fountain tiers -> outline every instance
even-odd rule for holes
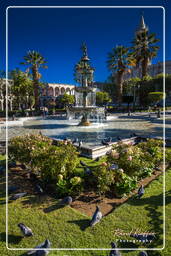
[[[96,115],[96,119],[100,117],[98,116],[104,117],[104,110],[99,112],[98,108],[96,105],[96,90],[97,89],[92,86],[93,78],[94,68],[91,67],[89,63],[89,59],[87,53],[87,48],[85,44],[84,43],[82,47],[83,53],[83,57],[82,55],[81,59],[77,65],[76,63],[76,68],[75,66],[77,81],[82,85],[80,86],[75,88],[75,100],[76,102],[74,107],[70,107],[67,112],[67,114],[69,118],[74,114],[79,113],[79,115],[82,115],[81,122],[77,125],[82,126],[87,126],[91,125],[91,123],[89,119],[90,114]]]

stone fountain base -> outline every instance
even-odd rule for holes
[[[79,124],[77,125],[80,126],[90,126],[91,124],[92,123],[88,120],[87,115],[83,115],[83,116]]]
[[[82,121],[77,125],[80,126],[90,126],[91,124],[91,122],[89,121]]]

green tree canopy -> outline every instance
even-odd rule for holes
[[[136,64],[137,67],[141,66],[141,74],[142,78],[146,76],[147,76],[148,72],[147,73],[148,67],[148,65],[153,58],[157,55],[157,50],[158,52],[159,47],[155,45],[159,40],[160,39],[156,39],[155,34],[156,33],[149,33],[148,28],[144,27],[138,32],[136,34],[135,38],[132,43],[133,45],[131,49],[132,49],[132,56],[135,60]]]
[[[111,99],[108,93],[106,92],[97,92],[96,95],[96,104],[99,105],[103,105],[109,102],[111,102]]]
[[[126,72],[127,71],[128,71],[133,64],[133,59],[130,55],[129,50],[129,48],[125,47],[121,45],[122,46],[117,46],[114,48],[112,50],[108,55],[107,65],[109,70],[112,71],[113,74],[116,73],[116,77],[117,93],[117,99],[118,103],[121,103],[122,99],[123,85],[123,77]]]
[[[75,103],[75,99],[74,95],[70,95],[66,93],[63,95],[60,96],[60,98],[59,96],[57,100],[59,104],[60,103],[63,104],[65,107],[70,104],[74,104]]]
[[[47,66],[45,65],[47,62],[43,56],[38,52],[34,51],[28,51],[26,56],[24,56],[24,60],[26,61],[21,63],[21,64],[29,66],[28,71],[31,69],[31,71],[33,79],[34,90],[35,104],[35,108],[38,109],[39,107],[39,79],[41,78],[41,74],[39,72],[39,68],[47,68]]]
[[[152,103],[157,103],[165,98],[166,96],[164,92],[150,92],[148,95],[149,102]]]

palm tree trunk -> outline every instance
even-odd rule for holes
[[[142,62],[142,77],[143,79],[146,75],[147,76],[148,60],[148,58],[144,58]]]
[[[33,81],[34,90],[35,104],[35,110],[38,110],[39,108],[39,93],[38,89],[39,85],[38,68],[37,65],[35,65],[32,67]]]
[[[117,75],[117,101],[119,105],[122,103],[122,99],[123,85],[123,74],[125,73],[121,72],[118,72]]]

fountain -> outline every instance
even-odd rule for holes
[[[91,124],[90,118],[91,119],[96,119],[96,122],[101,120],[105,118],[104,108],[100,108],[96,106],[96,89],[93,85],[93,77],[94,69],[90,65],[88,56],[87,52],[87,48],[85,44],[83,44],[81,48],[83,52],[83,56],[82,56],[80,61],[76,64],[75,69],[75,74],[76,80],[80,85],[75,88],[75,106],[69,107],[68,107],[67,111],[67,115],[69,119],[77,118],[81,117],[81,120],[78,125],[81,126],[90,126]]]

